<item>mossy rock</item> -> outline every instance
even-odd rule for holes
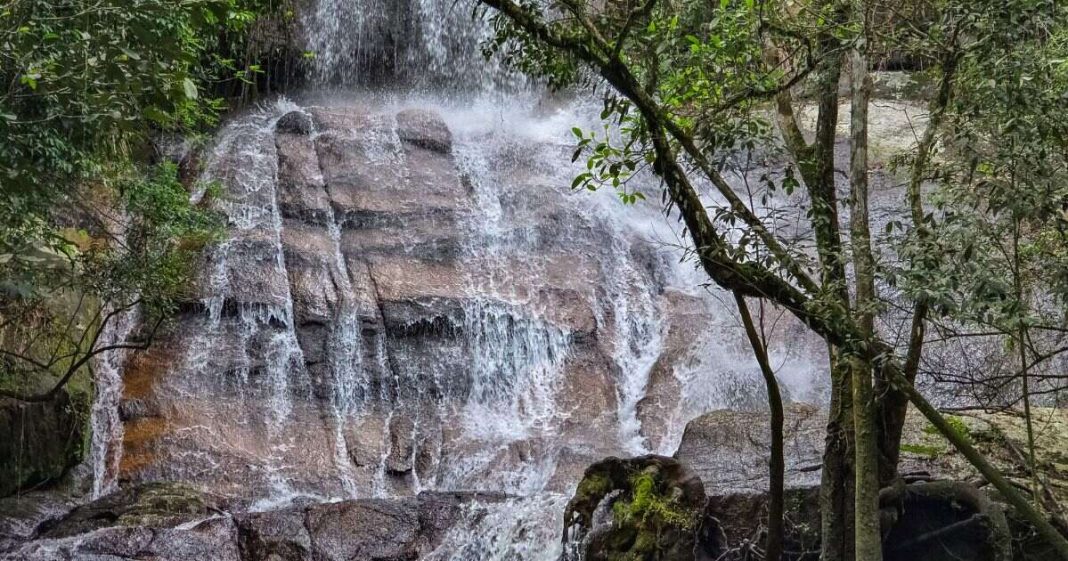
[[[579,543],[585,559],[591,561],[691,561],[695,558],[706,499],[702,483],[696,475],[673,458],[650,455],[630,459],[608,458],[589,467],[565,513],[564,543]]]
[[[42,537],[58,538],[81,534],[104,527],[123,526],[150,527],[168,527],[216,514],[224,510],[225,504],[221,498],[200,491],[187,485],[168,482],[153,482],[125,489],[74,509],[65,517],[48,525],[41,532]]]

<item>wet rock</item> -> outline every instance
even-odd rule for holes
[[[722,410],[705,414],[688,423],[675,457],[694,471],[712,492],[727,493],[746,491],[758,493],[768,489],[768,456],[770,448],[770,432],[768,428],[768,414],[763,411],[736,411]],[[819,484],[822,461],[826,416],[818,407],[800,404],[791,404],[785,408],[785,431],[788,436],[785,442],[786,487],[805,487]]]
[[[224,505],[221,499],[182,484],[161,482],[141,485],[125,489],[76,508],[63,518],[46,524],[39,529],[40,536],[46,538],[61,538],[86,533],[103,527],[122,526],[132,526],[166,527],[220,513]]]
[[[248,505],[274,496],[280,478],[299,496],[344,496],[351,488],[408,497],[420,486],[467,488],[483,484],[512,489],[545,484],[554,491],[570,488],[591,461],[622,450],[619,424],[622,366],[648,326],[630,325],[631,319],[661,306],[660,247],[619,233],[613,219],[574,201],[549,153],[559,148],[525,139],[487,140],[485,153],[459,161],[453,158],[454,138],[442,117],[430,110],[385,111],[331,101],[331,106],[308,108],[315,134],[307,135],[305,115],[287,115],[272,129],[242,126],[228,130],[209,167],[228,191],[219,206],[231,219],[230,239],[206,255],[202,274],[174,326],[126,369],[123,410],[128,411],[119,481],[182,480]],[[679,322],[677,342],[691,342],[692,327]],[[662,393],[664,408],[682,397],[677,391]],[[674,353],[661,363],[661,373],[672,372]],[[639,310],[616,304],[622,299],[645,306]],[[669,422],[649,429],[661,434]]]
[[[0,497],[10,495],[19,490],[58,479],[71,467],[77,464],[84,455],[85,434],[88,429],[91,390],[83,391],[66,388],[50,399],[42,402],[25,402],[7,398],[0,398]]]
[[[242,515],[238,519],[246,561],[344,561],[359,559],[371,559],[385,561],[407,561],[417,559],[434,549],[449,529],[456,525],[473,505],[501,500],[503,496],[466,493],[423,493],[418,496],[400,499],[364,499],[265,513]]]
[[[314,554],[317,558],[332,561],[343,561],[351,559],[380,559],[384,561],[399,561],[417,558],[418,517],[416,500],[371,500],[317,506],[307,513],[307,526],[312,539]]]
[[[312,557],[312,542],[305,523],[305,512],[301,509],[288,509],[284,510],[238,515],[236,519],[240,532],[241,550],[246,561],[310,561]]]
[[[409,561],[422,557],[440,544],[446,533],[470,516],[477,516],[485,506],[505,499],[504,495],[469,493],[426,493],[402,499],[366,499],[285,508],[273,511],[232,514],[222,511],[206,512],[206,496],[175,487],[147,486],[134,491],[125,491],[78,509],[69,516],[34,536],[33,541],[17,545],[0,557],[4,561],[128,561],[150,559],[157,561],[344,561],[356,560]]]
[[[395,416],[390,424],[389,430],[390,446],[390,452],[385,461],[385,469],[392,474],[403,474],[411,472],[414,468],[414,464],[416,428],[414,421],[408,416]]]
[[[368,107],[352,104],[331,105],[327,106],[313,106],[306,109],[312,116],[315,129],[321,134],[333,133],[350,134],[354,131],[361,131],[376,132],[383,129],[388,129],[390,120],[381,115],[373,114]]]
[[[445,156],[419,147],[405,146],[403,152],[397,153],[385,148],[385,154],[369,153],[358,140],[332,135],[320,136],[316,143],[328,193],[338,219],[349,225],[359,225],[365,222],[364,215],[414,215],[458,210],[466,195],[455,169]]]
[[[397,125],[397,133],[401,140],[429,150],[446,154],[452,151],[452,136],[444,121],[437,113],[422,109],[408,109],[400,112],[396,115]]]
[[[318,224],[326,224],[330,213],[329,200],[322,177],[314,142],[309,137],[289,135],[279,135],[275,139],[278,159],[278,206],[284,217],[295,218]]]
[[[40,526],[46,522],[60,518],[73,508],[73,500],[62,492],[46,491],[39,491],[7,497],[0,499],[0,553],[12,550],[33,538]]]
[[[187,526],[158,528],[113,526],[104,528],[82,536],[58,540],[44,539],[30,543],[11,553],[0,557],[4,561],[138,561],[148,559],[155,561],[243,561],[238,546],[236,527],[229,518],[213,518]]]
[[[299,135],[309,135],[313,130],[313,124],[311,116],[302,111],[292,111],[282,116],[277,122],[276,130],[280,133]]]

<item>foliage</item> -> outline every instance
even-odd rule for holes
[[[958,34],[966,38],[955,61],[952,97],[945,110],[945,125],[938,129],[939,153],[930,173],[938,188],[932,189],[923,228],[912,230],[896,248],[902,257],[899,270],[891,270],[887,280],[900,286],[911,300],[928,304],[942,333],[985,333],[990,345],[1000,343],[1003,356],[1022,350],[1025,362],[986,361],[984,373],[948,372],[953,366],[935,362],[935,378],[981,388],[971,393],[999,404],[1012,404],[1022,398],[1015,385],[1023,373],[1059,356],[1064,343],[1065,307],[1068,302],[1068,153],[1063,139],[1068,138],[1068,63],[1068,8],[1061,3],[1036,0],[1015,0],[1009,3],[973,2],[956,4]],[[1038,393],[1054,394],[1068,386],[1068,379],[1042,373]]]
[[[222,53],[239,49],[227,43],[241,41],[256,19],[274,7],[272,0],[12,0],[0,6],[0,77],[5,85],[0,97],[0,255],[0,348],[4,353],[3,369],[18,372],[49,370],[60,376],[86,356],[111,311],[141,304],[150,319],[164,316],[188,281],[196,252],[217,230],[216,218],[193,205],[174,165],[152,163],[151,137],[160,133],[192,134],[214,125],[227,102],[212,95],[222,81],[247,80],[258,67],[225,57]],[[23,360],[42,356],[67,358],[56,361]]]
[[[1062,48],[1068,6],[1054,0],[878,2],[723,0],[719,2],[628,0],[617,2],[480,0],[493,11],[496,37],[487,48],[557,87],[603,80],[605,135],[577,131],[576,158],[587,155],[587,167],[572,187],[596,188],[606,184],[622,191],[624,202],[634,202],[629,179],[644,164],[662,181],[665,211],[676,212],[693,247],[691,254],[714,283],[738,297],[767,298],[826,340],[831,356],[832,401],[864,408],[851,413],[839,404],[829,425],[821,500],[828,520],[854,515],[846,505],[875,494],[874,481],[852,488],[846,482],[853,467],[846,440],[876,435],[878,478],[885,485],[895,480],[904,413],[911,402],[1068,560],[1068,543],[913,386],[918,364],[924,358],[927,324],[978,322],[1014,336],[1018,345],[1032,345],[1027,316],[1042,307],[1056,323],[1050,330],[1066,333],[1064,299],[1045,298],[1064,291],[1063,243],[1058,222],[1064,218],[1065,96]],[[912,221],[891,223],[904,240],[872,267],[867,115],[870,63],[894,56],[926,65],[939,86],[931,101],[931,124],[911,155],[900,207]],[[733,159],[747,158],[777,144],[768,121],[776,120],[790,169],[798,170],[806,188],[801,197],[773,200],[776,183],[768,173],[763,191],[754,191],[745,175],[732,182],[725,175]],[[838,133],[841,79],[846,52],[853,64],[849,201],[840,201]],[[849,559],[851,538],[843,523],[825,525],[823,559]],[[855,517],[857,542],[878,553],[878,523],[871,508]],[[802,131],[801,105],[811,95],[816,109],[815,136]],[[788,224],[767,205],[804,207]],[[1027,361],[1047,356],[1032,348],[1022,357],[1026,397]],[[789,196],[797,181],[782,171],[781,189]],[[925,186],[933,168],[941,185],[935,194]],[[850,202],[848,228],[840,218],[841,202]],[[878,306],[876,286],[891,298]],[[873,390],[878,400],[856,399]],[[875,419],[874,427],[854,419]]]
[[[782,72],[765,68],[760,41],[762,12],[751,2],[722,2],[716,7],[697,2],[674,4],[651,2],[626,9],[624,3],[610,4],[602,11],[580,5],[596,25],[619,32],[622,38],[609,44],[629,64],[640,80],[645,80],[677,122],[702,140],[709,153],[727,156],[735,149],[752,148],[770,137],[771,131],[767,116],[755,110],[759,95],[743,96],[740,92],[758,94],[772,88]],[[604,186],[618,189],[622,202],[630,204],[646,197],[641,191],[627,188],[630,178],[651,167],[654,157],[648,128],[633,104],[610,88],[605,88],[601,119],[614,126],[600,134],[575,129],[577,144],[573,160],[585,155],[588,171],[576,177],[572,187],[594,190]],[[591,79],[568,50],[553,49],[515,24],[511,19],[495,11],[491,16],[496,35],[485,47],[486,54],[500,54],[504,63],[545,80],[551,87],[560,88],[588,83]],[[556,18],[549,26],[562,36],[581,42],[585,30],[575,18]],[[524,4],[525,9],[536,15],[536,4]]]
[[[1063,206],[1068,197],[1068,156],[1063,143],[1068,134],[1068,99],[1064,94],[1068,85],[1068,9],[1055,3],[1020,0],[1007,5],[976,2],[967,5],[968,34],[984,38],[970,43],[958,64],[956,87],[941,139],[945,152],[935,172],[941,186],[932,199],[937,213],[928,218],[937,231],[937,245],[915,248],[910,256],[920,265],[909,272],[919,276],[907,279],[915,297],[929,300],[940,312],[968,317],[984,324],[1021,322],[1022,304],[1015,296],[1011,276],[1016,267],[1012,260],[1020,258],[1020,272],[1037,284],[1033,287],[1068,302],[1068,240],[1064,231]],[[1020,244],[1018,253],[1011,246],[1015,238]]]

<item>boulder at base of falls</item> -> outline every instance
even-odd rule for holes
[[[221,498],[201,492],[189,486],[176,483],[158,482],[140,485],[125,489],[76,508],[59,520],[47,522],[37,532],[38,536],[45,538],[62,538],[82,534],[105,527],[121,526],[134,527],[169,527],[204,518],[223,512],[224,504]]]
[[[705,496],[703,486],[694,473],[676,460],[659,456],[645,456],[628,459],[608,458],[589,467],[564,513],[564,561],[737,561],[762,558],[766,535],[768,494],[750,492]],[[1010,541],[1027,537],[1027,533],[1012,536],[1001,506],[969,483],[957,481],[921,481],[904,486],[896,493],[883,492],[882,516],[884,541],[884,559],[888,561],[942,561],[946,559],[967,559],[973,561],[1008,561],[1013,558]],[[820,553],[819,487],[789,488],[785,496],[784,561],[818,561]],[[1018,559],[1042,559],[1025,556]]]
[[[722,494],[745,492],[759,493],[768,490],[768,455],[770,448],[769,415],[763,411],[718,410],[705,414],[688,422],[675,457],[688,466],[698,475],[709,493]],[[808,487],[819,484],[827,414],[817,407],[801,404],[789,404],[784,411],[786,481],[786,487]]]
[[[765,540],[768,497],[769,414],[763,411],[720,410],[703,415],[689,422],[674,460],[654,457],[610,458],[589,466],[565,514],[564,542],[570,552],[584,552],[588,559],[686,560],[715,559],[726,561],[758,557]],[[909,485],[884,491],[881,507],[884,541],[884,558],[888,561],[932,561],[956,558],[980,561],[1036,561],[1052,558],[1052,552],[1028,525],[1013,514],[991,489],[976,489],[974,482],[981,481],[972,467],[921,417],[912,411],[905,423],[899,470]],[[791,404],[785,409],[786,508],[785,560],[817,561],[820,548],[819,482],[826,412],[814,406]],[[635,537],[639,532],[631,522],[616,522],[616,513],[630,511],[641,493],[636,483],[650,464],[670,468],[673,477],[654,476],[654,504],[678,505],[695,487],[708,496],[697,526],[671,528],[685,547],[661,549],[651,554]],[[1005,473],[1024,473],[1021,463],[1026,446],[1024,422],[1019,416],[1003,413],[979,413],[950,417],[950,422]],[[1045,507],[1054,514],[1068,495],[1063,469],[1068,442],[1068,411],[1040,409],[1034,417],[1045,420],[1035,453],[1046,474],[1042,481]],[[695,484],[681,483],[691,477],[701,479]],[[1019,488],[1027,488],[1030,480],[1020,479]]]
[[[564,519],[565,559],[581,559],[589,561],[612,561],[624,559],[638,561],[688,561],[715,559],[718,545],[714,540],[705,539],[702,516],[706,501],[704,489],[698,477],[673,458],[648,455],[630,459],[608,458],[588,468],[565,512]]]
[[[436,112],[419,109],[408,109],[400,112],[396,115],[397,127],[397,133],[400,139],[426,149],[446,154],[452,151],[452,134],[442,119]]]
[[[219,498],[176,483],[154,483],[129,488],[79,507],[0,543],[0,561],[118,561],[148,559],[163,561],[341,561],[370,558],[379,561],[408,561],[423,557],[439,545],[449,530],[469,516],[481,516],[478,505],[501,501],[504,495],[438,492],[397,499],[364,499],[290,507],[272,511],[231,513]]]
[[[276,129],[278,133],[301,135],[309,135],[313,130],[313,123],[310,115],[302,111],[292,111],[282,116],[276,123]]]

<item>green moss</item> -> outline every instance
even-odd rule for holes
[[[634,522],[640,529],[670,526],[687,529],[694,527],[697,517],[695,513],[679,505],[676,498],[662,495],[653,473],[643,472],[634,476],[631,481],[631,501],[617,500],[613,506],[613,513],[617,522]]]
[[[646,529],[638,533],[632,549],[638,553],[650,553],[656,551],[659,546],[659,540],[656,532],[651,530]]]
[[[969,427],[960,417],[952,415],[946,415],[945,419],[952,429],[969,441],[971,441],[971,431]],[[941,435],[938,429],[932,425],[929,424],[923,428],[923,432],[930,435]]]
[[[608,476],[602,473],[593,473],[584,477],[577,488],[575,497],[577,501],[585,501],[594,498],[600,498],[612,491],[612,481]]]
[[[930,445],[916,444],[909,444],[903,443],[899,449],[903,452],[923,456],[932,460],[946,452],[946,448],[942,447]]]

